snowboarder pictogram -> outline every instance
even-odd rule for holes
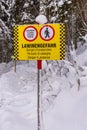
[[[44,33],[45,34],[45,38],[48,38],[46,37],[50,38],[50,34],[49,36],[50,33],[48,29],[47,27]]]

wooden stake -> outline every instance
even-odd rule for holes
[[[16,72],[16,60],[14,60],[14,72]]]

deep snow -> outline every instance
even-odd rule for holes
[[[52,72],[52,75],[48,74],[43,76],[42,88],[43,92],[42,98],[43,102],[43,130],[87,130],[87,71],[86,60],[84,60],[80,58],[86,57],[87,51],[86,49],[84,53],[78,55],[77,59],[81,59],[80,64],[82,68],[83,69],[79,72],[80,74],[80,83],[81,83],[79,92],[77,89],[76,73],[74,67],[67,62],[66,61],[66,65],[69,69],[69,72],[67,73],[67,77],[63,75],[61,77]],[[17,65],[17,72],[15,73],[11,63],[7,64],[4,63],[0,64],[0,130],[37,130],[37,73],[36,62],[30,62],[29,64],[25,63]],[[45,61],[43,61],[44,69],[46,68],[47,70],[52,67],[50,63],[47,68]],[[49,81],[49,84],[50,82],[52,88],[50,90],[48,84]],[[47,76],[48,80],[48,83],[46,80],[45,76]]]

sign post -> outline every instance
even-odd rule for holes
[[[42,124],[41,126],[42,122],[41,124],[42,118],[41,120],[42,114],[42,108],[41,110],[42,102],[42,97],[41,99],[42,94],[41,83],[41,74],[42,64],[42,60],[38,60],[37,62],[37,66],[38,72],[37,71],[38,75],[37,76],[38,80],[38,84],[37,87],[38,85],[37,92],[37,114],[38,118],[37,119],[38,121],[37,122],[38,130],[42,130]]]
[[[42,125],[41,120],[42,122],[41,116],[42,118],[42,109],[41,108],[42,104],[42,100],[41,95],[42,95],[41,88],[41,72],[42,66],[42,62],[43,61],[39,60],[37,62],[37,70],[38,68],[37,76],[37,80],[38,82],[37,87],[38,85],[37,92],[37,117],[38,115],[37,121],[38,125],[37,123],[38,127],[38,130],[42,130],[42,128],[40,127],[42,127],[41,123]]]
[[[18,25],[14,27],[14,56],[15,60],[37,60],[37,70],[38,68],[37,77],[38,82],[37,97],[37,112],[38,120],[37,118],[38,126],[38,130],[42,130],[42,124],[41,120],[42,116],[41,99],[42,94],[41,93],[41,74],[42,64],[42,60],[64,60],[65,58],[65,25],[61,23],[62,24],[44,24],[40,25],[34,24],[36,25]]]

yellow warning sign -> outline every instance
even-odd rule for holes
[[[64,60],[65,56],[65,25],[63,24],[46,24],[44,25],[18,25],[14,27],[14,54],[15,60]]]

